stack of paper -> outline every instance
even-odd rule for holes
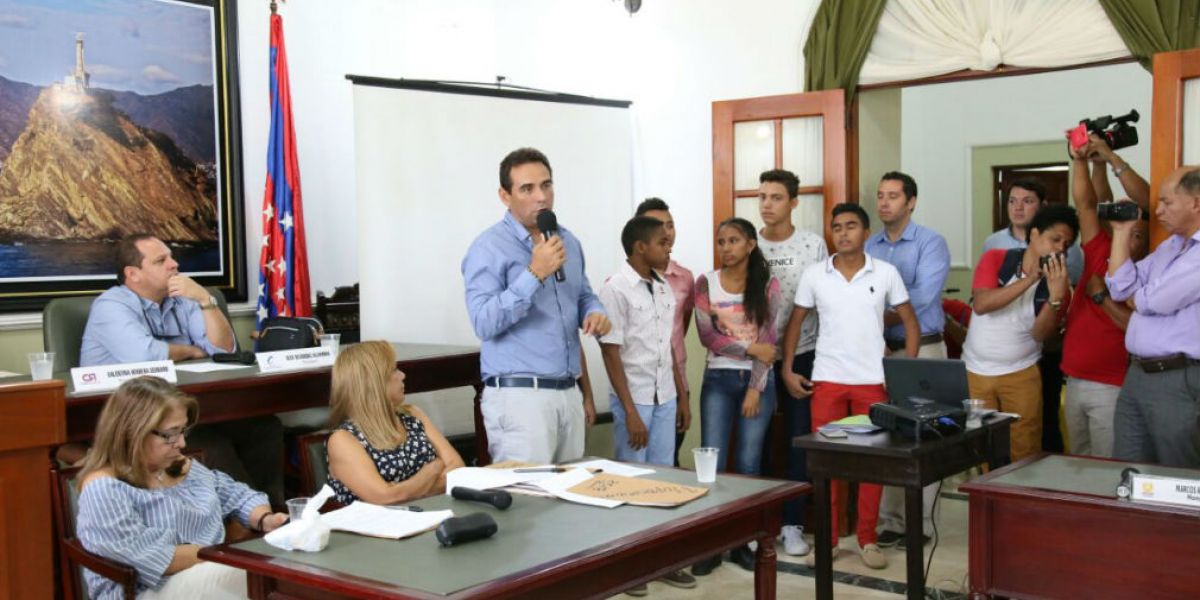
[[[877,432],[882,430],[882,428],[872,424],[868,415],[853,415],[829,423],[818,428],[823,431],[838,430],[853,434],[868,434]]]
[[[368,536],[393,539],[401,539],[434,529],[444,520],[454,516],[452,510],[418,512],[396,509],[357,501],[343,508],[322,514],[320,518],[330,529],[355,533]]]

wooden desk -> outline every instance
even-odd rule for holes
[[[62,382],[52,381],[0,384],[0,598],[51,598],[54,593],[54,534],[51,516],[51,484],[47,460],[52,448],[65,440],[64,413],[64,388]]]
[[[898,486],[905,488],[906,545],[911,550],[906,553],[907,597],[911,600],[924,599],[924,587],[922,515],[922,487],[982,463],[998,468],[1009,463],[1009,428],[1013,419],[1006,417],[996,417],[986,421],[982,427],[944,438],[917,442],[887,433],[868,435],[854,435],[841,439],[830,439],[814,433],[795,438],[794,445],[807,450],[808,470],[814,486],[814,506],[817,512],[816,559],[816,588],[818,600],[829,600],[833,598],[830,482],[834,479]]]
[[[178,372],[178,387],[198,399],[200,406],[200,423],[214,423],[328,405],[330,384],[330,368],[275,374],[260,374],[256,365],[242,369],[202,373]],[[478,348],[470,347],[424,344],[394,344],[397,356],[397,366],[406,373],[405,387],[408,394],[468,386],[475,387],[475,428],[477,439],[477,457],[482,465],[488,463],[486,431],[483,426],[479,403],[482,391]],[[69,373],[59,373],[55,375],[67,385],[66,411],[67,435],[69,441],[79,442],[92,439],[101,408],[111,392],[74,394]]]
[[[250,598],[389,598],[442,599],[531,597],[548,598],[604,598],[689,565],[705,557],[753,540],[759,540],[754,593],[761,600],[775,599],[776,558],[773,544],[782,524],[782,502],[806,494],[810,486],[804,484],[720,474],[707,495],[684,506],[671,509],[625,506],[609,509],[584,506],[554,499],[516,495],[508,511],[437,495],[414,503],[428,510],[451,508],[459,516],[482,510],[494,516],[500,531],[491,538],[442,549],[431,532],[398,542],[333,532],[329,546],[320,553],[288,552],[276,549],[259,539],[201,549],[200,558],[246,569]],[[694,472],[656,466],[652,478],[696,485]]]
[[[989,598],[993,595],[1015,598],[1114,598],[1192,599],[1200,595],[1200,572],[1196,567],[1197,551],[1200,547],[1200,509],[1117,500],[1114,493],[1124,467],[1136,466],[1141,473],[1200,479],[1200,471],[1130,463],[1087,457],[1044,455],[1028,458],[959,487],[969,494],[969,565],[971,598]]]

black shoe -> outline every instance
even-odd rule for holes
[[[734,562],[747,571],[755,571],[755,555],[746,544],[734,549],[730,553],[730,560]]]
[[[876,544],[882,548],[888,548],[896,546],[898,543],[902,543],[905,536],[904,533],[887,530],[883,530],[878,536]]]
[[[907,550],[907,545],[905,537],[901,537],[896,546],[898,550]],[[923,536],[923,545],[927,545],[931,540],[930,536]],[[882,534],[879,536],[882,537]]]
[[[691,571],[694,576],[705,576],[709,574],[721,564],[722,558],[720,554],[719,554],[703,559],[692,566]]]

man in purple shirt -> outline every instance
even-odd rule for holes
[[[1127,302],[1133,310],[1124,340],[1131,360],[1116,406],[1114,421],[1114,458],[1182,467],[1200,468],[1200,329],[1200,245],[1200,167],[1186,166],[1177,169],[1162,184],[1155,215],[1171,236],[1152,253],[1136,265],[1129,257],[1129,238],[1138,221],[1113,222],[1113,239],[1106,282],[1112,299]]]

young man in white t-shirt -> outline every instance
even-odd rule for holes
[[[603,360],[611,385],[610,406],[613,417],[614,454],[618,460],[671,466],[674,461],[674,443],[678,411],[687,416],[689,407],[677,403],[678,391],[684,387],[671,346],[676,304],[675,295],[660,274],[666,269],[670,258],[671,241],[661,220],[645,216],[637,216],[628,221],[623,230],[621,240],[628,260],[600,287],[599,296],[613,328],[600,339]],[[677,587],[688,588],[697,586],[694,577],[681,570],[665,576],[662,581]],[[643,595],[647,587],[643,584],[627,591],[632,595]]]
[[[996,249],[984,252],[976,268],[972,288],[973,312],[962,355],[968,371],[968,382],[972,398],[983,399],[987,407],[1020,414],[1020,419],[1012,425],[1010,436],[1011,458],[1014,462],[1042,450],[1042,381],[1038,365],[1043,340],[1057,334],[1066,316],[1071,294],[1064,251],[1073,244],[1079,225],[1076,210],[1065,205],[1051,204],[1040,208],[1029,226],[1029,244],[1026,248]]]
[[[823,237],[794,226],[793,213],[798,204],[799,178],[789,170],[775,169],[760,174],[759,210],[764,226],[759,233],[759,246],[768,261],[772,276],[779,281],[783,299],[793,299],[804,269],[829,257]],[[783,411],[786,440],[811,432],[811,392],[806,388],[801,396],[792,396],[784,386],[777,386],[777,400]],[[785,553],[800,557],[811,550],[803,536],[803,509],[808,496],[785,502],[782,535]],[[817,314],[809,314],[803,322],[792,365],[793,372],[807,378],[811,378],[817,335]],[[787,477],[794,481],[808,481],[805,451],[789,444],[786,469]],[[781,381],[782,360],[777,360],[774,365],[776,381]],[[781,328],[777,338],[782,340],[787,317],[778,320]]]
[[[825,424],[848,416],[867,414],[872,403],[887,401],[882,362],[886,349],[883,336],[885,311],[891,306],[900,317],[905,330],[905,354],[911,358],[917,355],[920,342],[920,328],[901,275],[892,265],[866,255],[864,248],[869,232],[869,216],[858,204],[842,203],[832,210],[831,230],[836,254],[823,262],[809,267],[802,276],[783,344],[785,384],[793,394],[802,393],[810,382],[812,390],[812,423],[814,431]],[[864,564],[875,569],[884,569],[888,563],[878,546],[876,529],[882,489],[880,485],[863,483],[859,485],[857,535],[860,556]],[[819,314],[819,330],[811,381],[792,372],[792,363],[803,320],[813,309]],[[831,492],[831,514],[838,514],[838,495],[835,486]],[[835,558],[837,554],[837,522],[835,518],[831,526]]]

